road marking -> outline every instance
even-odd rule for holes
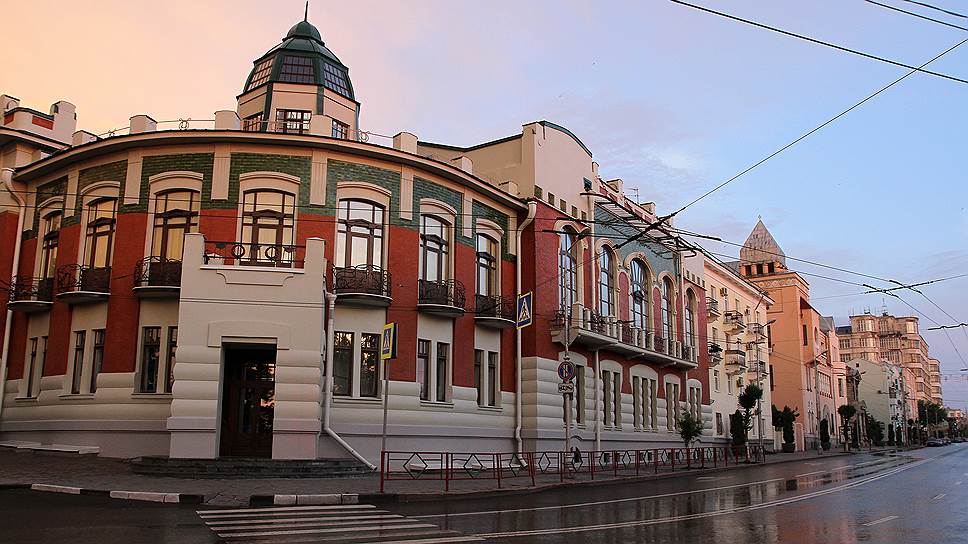
[[[752,486],[786,481],[788,477],[771,479],[732,485],[715,487],[679,492],[606,500],[560,505],[538,507],[450,513],[421,515],[412,517],[420,519],[447,517],[481,516],[485,515],[567,509],[614,504],[636,501],[680,496]],[[876,460],[833,468],[818,472],[834,472],[874,463],[883,464],[889,463],[891,461]],[[912,461],[903,461],[907,464]]]
[[[805,465],[816,466],[822,465],[825,463],[817,462],[806,462]]]
[[[269,536],[296,535],[320,535],[324,534],[353,532],[354,534],[365,533],[380,533],[390,529],[437,529],[435,525],[418,523],[409,523],[390,526],[382,525],[349,528],[345,527],[331,528],[305,529],[295,529],[275,531],[222,533],[217,533],[219,538],[258,537]]]
[[[311,519],[315,519],[320,522],[331,523],[344,523],[353,521],[380,520],[384,520],[398,518],[403,518],[403,516],[395,514],[384,514],[380,515],[374,515],[343,517],[338,517],[334,518],[326,517],[311,518],[307,517],[293,518],[267,518],[257,519],[205,521],[205,524],[216,529],[221,530],[228,526],[263,525],[267,526],[294,523],[304,523]]]
[[[217,510],[196,510],[197,514],[203,517],[210,515],[221,514],[229,514],[242,513],[247,514],[267,512],[281,512],[285,511],[290,512],[326,511],[339,510],[374,509],[376,506],[360,504],[358,505],[340,505],[318,506],[303,506],[281,507],[257,508],[248,508]]]
[[[958,481],[953,485],[960,485],[964,482],[962,481]]]
[[[883,518],[866,523],[862,525],[868,527],[896,519],[898,519],[898,516],[888,516]]]
[[[775,507],[798,502],[856,487],[900,473],[931,461],[937,458],[929,458],[907,464],[884,473],[865,479],[805,494],[778,500],[752,505],[711,512],[696,513],[649,520],[637,520],[633,521],[570,527],[561,527],[545,529],[479,534],[474,536],[486,538],[504,538],[569,533],[576,533],[656,525],[673,522],[715,517],[736,513]]]
[[[938,502],[943,499],[946,495],[945,493],[941,493],[932,498],[929,502]]]
[[[725,480],[734,479],[734,476],[705,476],[701,477],[697,477],[696,480],[699,481],[704,481]]]

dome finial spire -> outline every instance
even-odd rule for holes
[[[305,5],[304,20],[304,21],[308,22],[308,7],[309,1],[307,0]]]

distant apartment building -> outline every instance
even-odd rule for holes
[[[840,338],[841,360],[848,361],[859,358],[874,362],[884,362],[901,366],[910,377],[906,382],[911,389],[909,402],[915,407],[918,399],[943,404],[941,384],[940,363],[929,356],[929,346],[919,332],[919,321],[916,316],[896,317],[884,311],[881,315],[865,314],[850,316],[850,325],[838,327],[837,331]]]
[[[836,336],[830,323],[810,303],[809,285],[803,277],[787,267],[784,253],[761,220],[755,226],[740,252],[739,273],[767,294],[775,302],[767,311],[766,319],[771,323],[768,335],[770,358],[773,368],[773,402],[779,409],[786,405],[800,412],[796,424],[797,445],[799,449],[814,448],[819,438],[820,421],[827,420],[833,438],[837,424],[836,404],[839,394],[834,385],[838,372],[831,357],[831,345],[836,342]]]
[[[897,440],[903,441],[906,426],[904,422],[912,416],[907,407],[903,368],[900,364],[870,361],[864,358],[857,358],[844,363],[864,376],[857,389],[860,402],[859,411],[865,412],[884,425],[886,438],[889,426],[893,426]]]

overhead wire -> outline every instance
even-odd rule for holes
[[[865,2],[885,8],[893,11],[898,12],[922,19],[953,28],[968,31],[968,27],[961,26],[938,19],[919,14],[915,12],[908,11],[891,5],[882,3],[874,0],[862,0]]]

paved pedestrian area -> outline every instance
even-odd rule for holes
[[[216,505],[248,505],[252,496],[283,495],[357,494],[365,495],[380,493],[379,474],[362,477],[344,478],[201,479],[162,477],[133,474],[127,461],[71,454],[0,449],[0,487],[21,485],[44,484],[99,490],[187,494],[204,496],[204,503]],[[398,495],[401,500],[420,500],[444,493],[444,483],[433,474],[425,474],[421,478],[386,482],[386,493]],[[497,491],[497,482],[490,479],[469,479],[450,482],[450,493],[455,494]],[[824,459],[841,453],[829,452],[820,458],[815,452],[767,455],[767,464],[815,458],[819,468]],[[520,477],[502,480],[502,488],[523,491],[532,485],[530,477]],[[561,485],[561,478],[556,474],[537,475],[535,483],[539,486]],[[696,475],[696,470],[680,470],[670,474],[666,468],[657,476],[643,470],[642,478],[673,477],[677,474]],[[587,472],[566,480],[566,484],[591,479]],[[596,481],[609,479],[613,474],[598,472]],[[730,465],[729,470],[741,469],[749,465]],[[619,476],[635,475],[625,472]]]

